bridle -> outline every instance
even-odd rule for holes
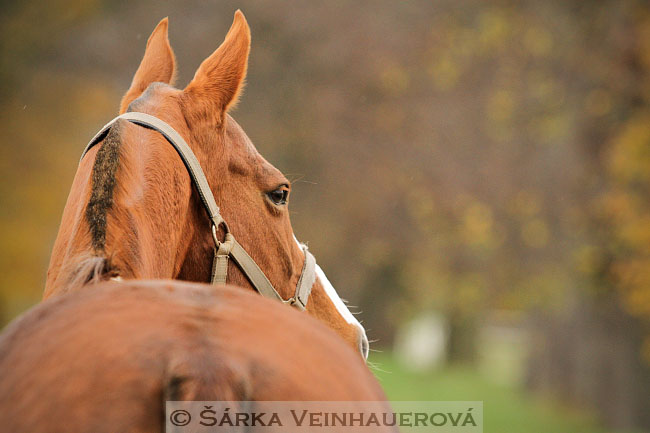
[[[211,223],[212,236],[215,244],[211,280],[211,284],[225,284],[227,279],[228,262],[230,258],[234,261],[258,292],[265,297],[277,300],[285,304],[293,305],[301,311],[305,310],[316,276],[315,270],[316,260],[304,244],[299,244],[305,257],[301,274],[294,294],[289,300],[284,300],[273,286],[260,268],[230,232],[227,224],[221,216],[217,205],[204,173],[196,157],[186,142],[175,129],[157,117],[142,112],[127,112],[115,118],[108,123],[92,138],[83,151],[80,162],[90,149],[105,138],[109,131],[116,121],[123,119],[140,126],[158,131],[175,149],[181,158],[197,190]],[[217,231],[221,225],[225,233],[223,242],[218,239]]]

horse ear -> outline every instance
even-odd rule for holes
[[[129,104],[134,100],[139,97],[150,84],[154,82],[161,82],[170,84],[174,81],[176,72],[174,53],[169,43],[168,36],[168,18],[166,17],[160,21],[148,39],[144,56],[139,67],[134,76],[131,86],[122,99],[120,106],[120,114],[126,112]]]
[[[250,48],[250,29],[242,12],[238,9],[235,13],[234,20],[221,46],[202,63],[196,72],[194,77],[184,91],[193,102],[210,107],[222,120],[226,111],[236,103],[245,79]]]

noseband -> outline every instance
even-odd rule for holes
[[[100,130],[91,140],[82,153],[81,160],[91,148],[105,138],[109,130],[117,120],[123,119],[140,126],[158,131],[175,149],[181,158],[197,190],[211,222],[212,236],[215,244],[211,280],[211,284],[225,284],[227,279],[228,262],[230,258],[234,261],[258,292],[265,297],[278,300],[285,304],[293,305],[300,310],[305,310],[316,277],[315,268],[315,259],[304,244],[300,244],[305,257],[301,274],[293,297],[287,300],[283,299],[260,268],[230,232],[227,224],[221,216],[213,195],[203,171],[196,157],[186,142],[177,131],[163,121],[149,114],[138,112],[127,112],[113,119]],[[217,230],[219,226],[223,227],[225,234],[224,240],[220,241],[217,236]]]

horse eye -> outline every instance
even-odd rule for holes
[[[286,205],[289,192],[287,185],[283,185],[277,189],[266,194],[272,202],[276,205]]]

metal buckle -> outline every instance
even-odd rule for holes
[[[301,311],[305,311],[307,309],[306,308],[303,304],[299,299],[298,299],[297,294],[290,298],[282,301],[285,304],[295,307]]]

